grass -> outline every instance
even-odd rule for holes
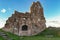
[[[5,39],[1,36],[0,35],[0,40],[4,40]]]
[[[5,34],[9,35],[7,36],[14,40],[60,40],[60,36],[56,34],[58,33],[56,32],[58,31],[54,30],[47,29],[45,30],[41,33],[37,35],[33,36],[18,36],[14,34],[8,32],[2,31],[4,30],[0,30],[1,31],[5,32]],[[2,37],[0,37],[0,40],[4,40],[4,38]],[[54,35],[51,37],[47,35],[49,35]]]

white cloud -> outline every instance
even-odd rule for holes
[[[0,28],[3,28],[6,22],[7,21],[1,18],[0,19]]]
[[[6,9],[2,9],[1,12],[4,13],[6,12]]]
[[[48,28],[48,26],[56,27],[60,27],[60,16],[56,16],[52,18],[46,20],[46,24]]]

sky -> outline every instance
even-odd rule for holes
[[[33,2],[39,1],[42,5],[45,19],[46,19],[46,26],[49,26],[60,27],[60,0],[0,0],[0,28],[4,27],[5,24],[7,19],[10,17],[11,17],[11,16],[14,12],[15,10],[21,12],[29,12],[30,10],[30,6],[32,5],[32,1]]]

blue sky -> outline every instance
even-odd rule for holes
[[[46,19],[47,20],[51,20],[55,21],[55,19],[59,19],[56,21],[59,21],[60,17],[60,0],[0,0],[0,24],[3,25],[4,25],[4,23],[8,17],[9,18],[14,12],[14,10],[16,10],[20,12],[24,12],[29,11],[29,9],[32,4],[32,2],[40,1],[42,5],[44,10],[42,11],[44,11],[44,15]],[[2,22],[2,23],[1,24],[1,22]]]

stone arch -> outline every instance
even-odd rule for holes
[[[22,31],[27,31],[28,30],[28,26],[27,25],[23,25],[22,27]]]

